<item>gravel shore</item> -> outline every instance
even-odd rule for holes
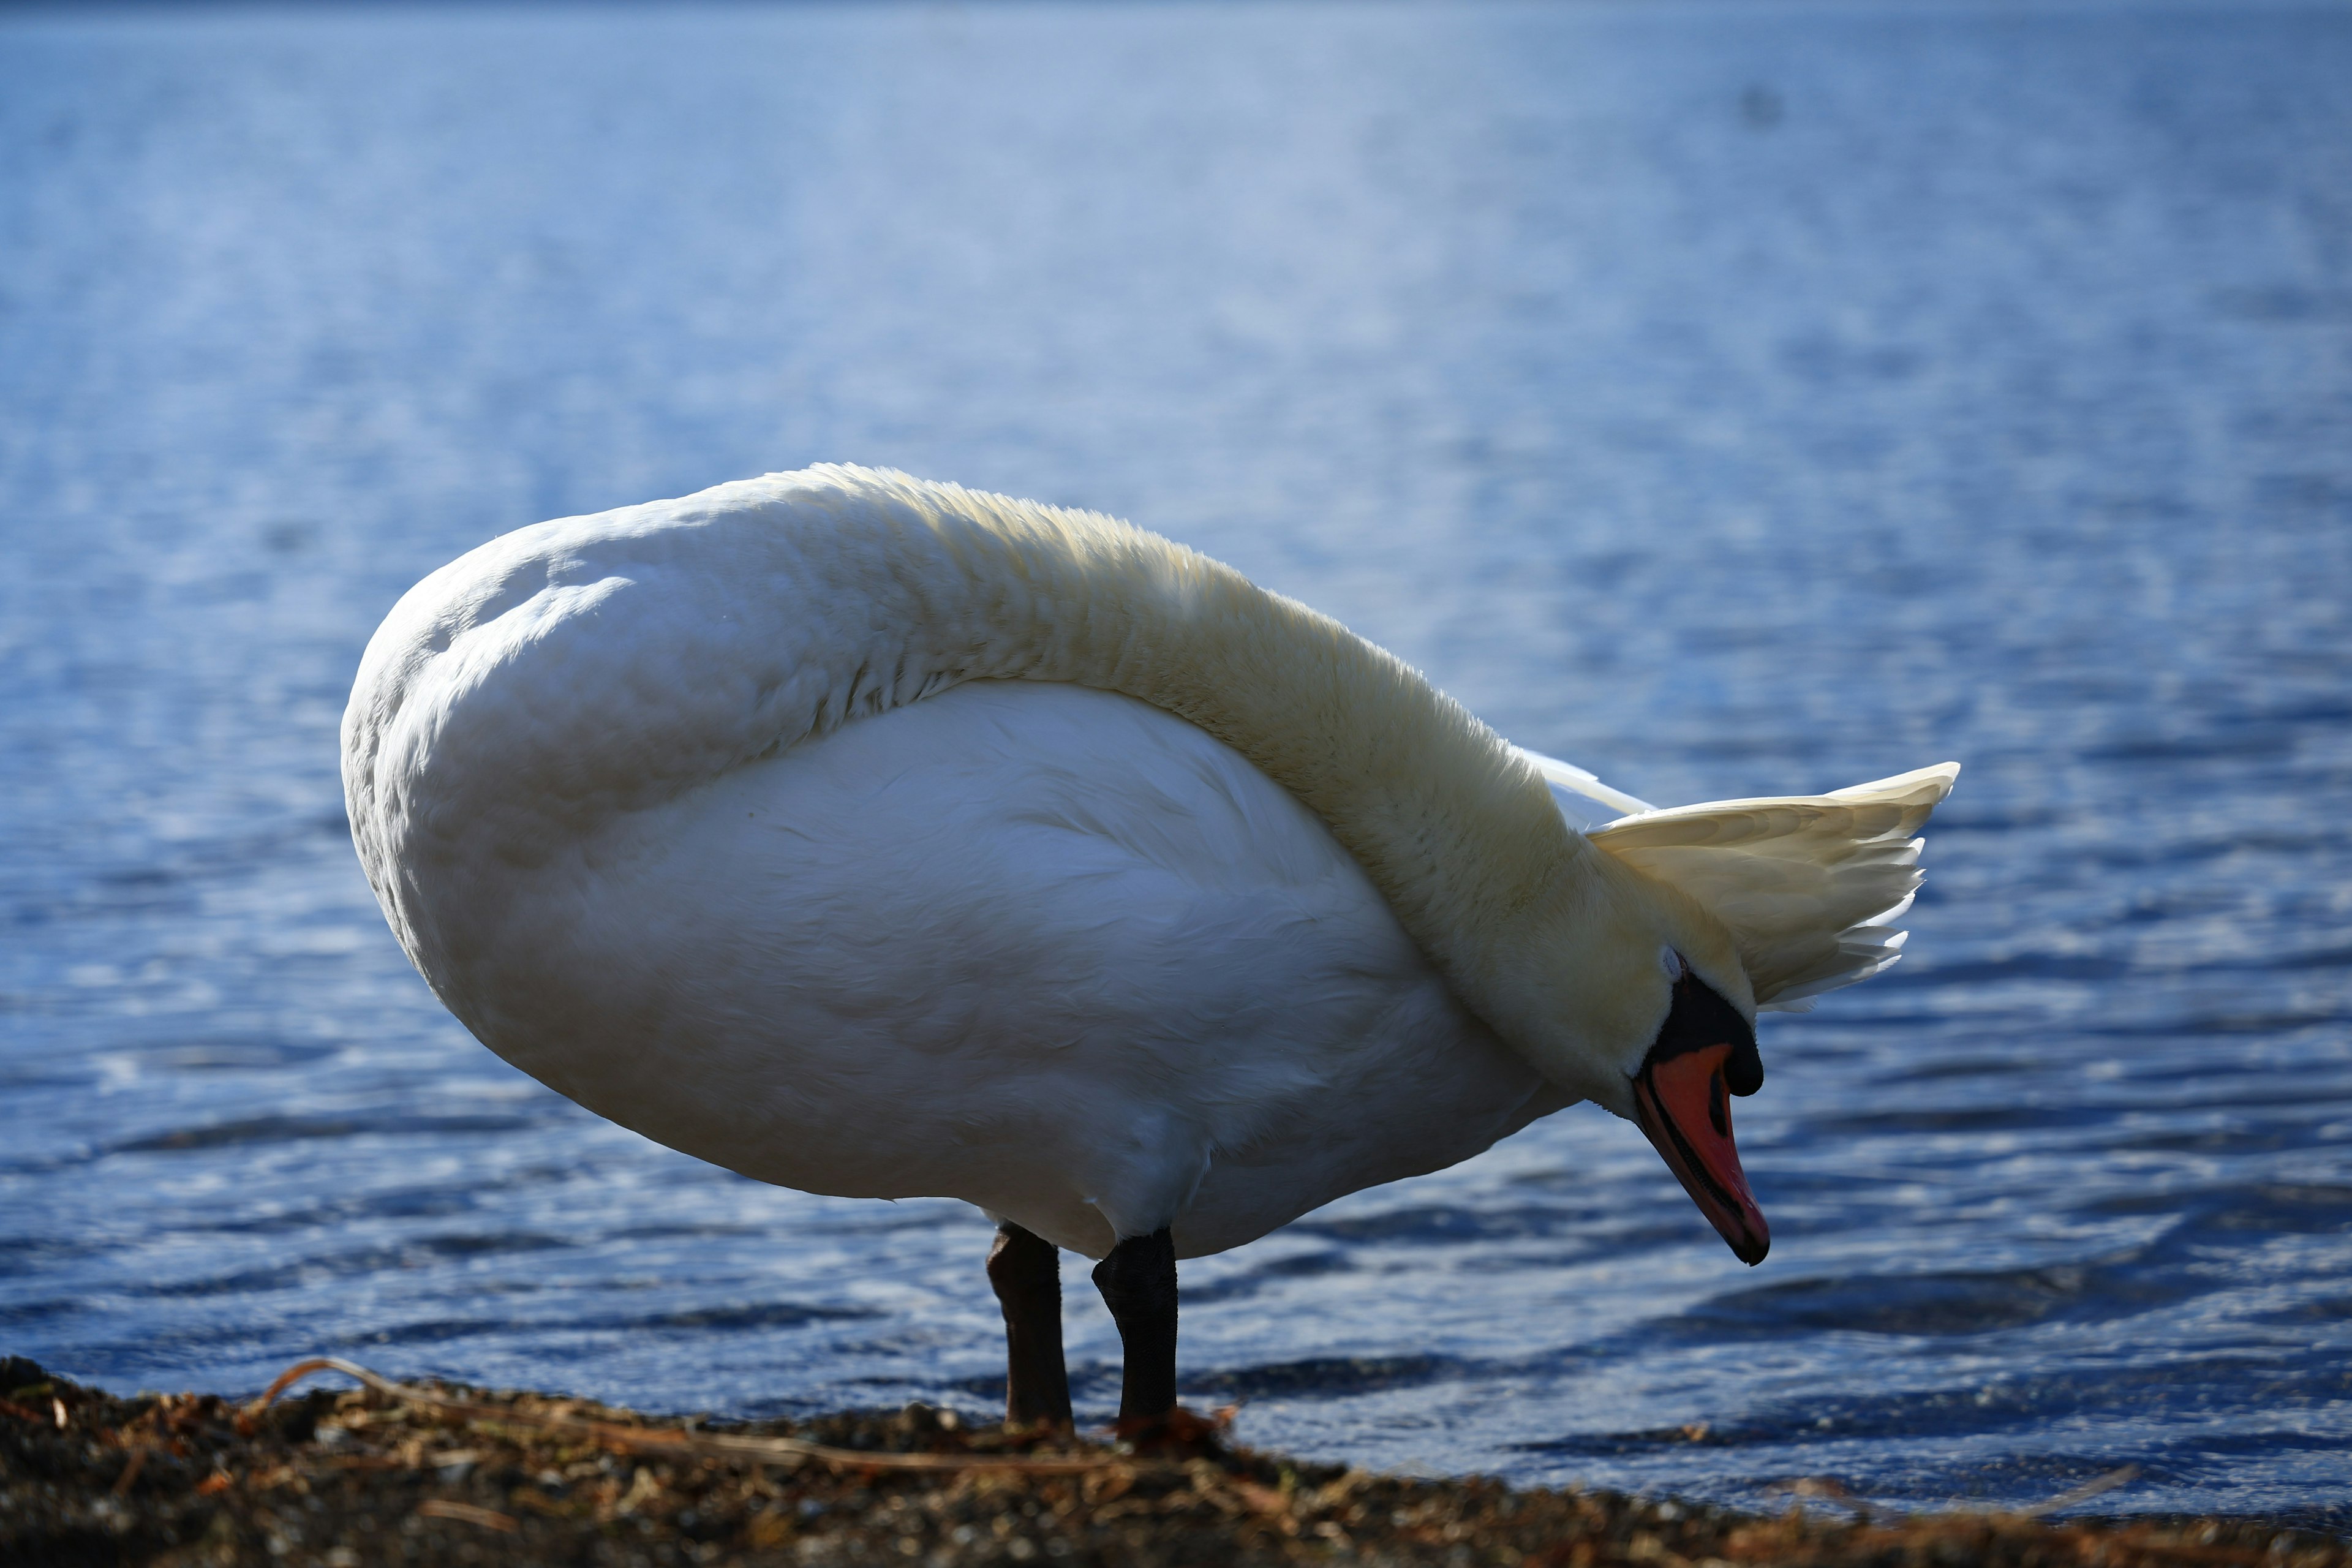
[[[2345,1542],[2244,1520],[2044,1522],[2015,1515],[1875,1516],[1843,1508],[1761,1516],[1611,1494],[1380,1476],[1231,1447],[1210,1423],[1188,1416],[1115,1443],[966,1426],[926,1407],[741,1426],[657,1421],[580,1400],[433,1385],[310,1390],[260,1407],[191,1394],[117,1398],[11,1359],[0,1360],[0,1562],[11,1564],[1256,1564],[1328,1563],[1468,1565],[1730,1564],[2244,1564],[2273,1568],[2352,1568]]]

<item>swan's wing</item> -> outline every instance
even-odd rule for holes
[[[1778,797],[1706,803],[1633,815],[1590,831],[1591,841],[1627,864],[1692,896],[1730,929],[1760,1009],[1802,1011],[1817,994],[1866,979],[1895,962],[1906,933],[1894,929],[1923,878],[1916,864],[1925,841],[1915,834],[1952,787],[1959,764],[1949,763],[1816,796]]]
[[[1586,769],[1522,748],[1514,748],[1543,775],[1566,821],[1579,832],[1588,832],[1597,826],[1630,814],[1648,813],[1655,809],[1647,803],[1604,784]]]

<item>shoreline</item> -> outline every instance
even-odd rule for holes
[[[2038,1520],[2021,1514],[1744,1513],[1703,1504],[1570,1489],[1514,1489],[1489,1479],[1429,1479],[1381,1475],[1227,1446],[1213,1424],[1185,1414],[1126,1443],[971,1425],[928,1407],[722,1426],[655,1419],[576,1398],[447,1385],[310,1386],[261,1406],[194,1394],[119,1397],[77,1384],[19,1358],[0,1358],[0,1560],[58,1568],[84,1564],[374,1563],[655,1564],[1251,1564],[1339,1563],[1590,1568],[1601,1564],[2259,1564],[2265,1568],[2352,1568],[2347,1542],[2254,1519]],[[320,1361],[305,1369],[373,1375]]]

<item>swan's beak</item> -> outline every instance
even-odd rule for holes
[[[1734,1057],[1734,1046],[1727,1042],[1651,1058],[1633,1079],[1639,1124],[1701,1211],[1738,1257],[1750,1266],[1762,1261],[1769,1247],[1769,1230],[1746,1181],[1732,1134],[1725,1067]]]

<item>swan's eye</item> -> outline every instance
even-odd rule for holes
[[[1660,950],[1661,967],[1670,983],[1679,982],[1685,972],[1685,966],[1679,954],[1668,945]]]

